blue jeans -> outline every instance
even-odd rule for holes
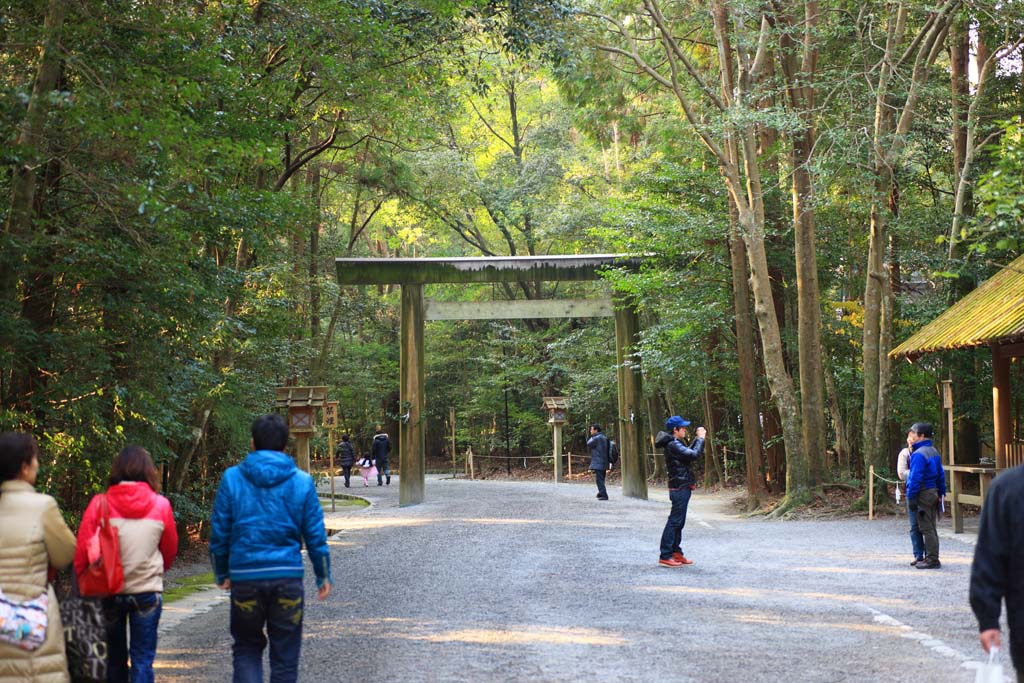
[[[108,654],[108,683],[152,683],[154,679],[153,665],[157,645],[159,620],[162,612],[162,593],[156,592],[117,595],[104,600],[104,610],[108,623],[107,632]],[[128,633],[130,631],[130,648]],[[131,662],[129,671],[129,657]]]
[[[302,580],[297,578],[232,582],[231,593],[230,630],[233,637],[233,683],[263,683],[263,652],[270,637],[270,683],[292,683],[296,682],[302,635],[304,593]]]
[[[907,510],[910,523],[910,535],[914,556],[916,560],[923,560],[925,556],[925,549],[924,540],[919,527],[916,513],[909,508],[909,499],[907,502]]]
[[[681,535],[685,524],[688,505],[693,491],[688,486],[678,489],[670,489],[670,498],[672,505],[670,513],[663,531],[660,549],[660,559],[670,559],[674,552],[681,552]]]
[[[606,476],[606,470],[592,470],[594,471],[599,497],[604,498],[608,497],[605,484]]]

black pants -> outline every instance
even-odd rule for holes
[[[348,466],[342,466],[342,471],[344,478],[344,483],[345,487],[350,487],[350,479],[352,466],[350,465]]]
[[[598,491],[598,496],[601,498],[607,498],[608,496],[605,484],[606,474],[606,470],[593,470],[594,473]]]
[[[919,492],[917,498],[918,507],[917,512],[918,525],[925,544],[925,552],[927,560],[939,560],[939,542],[937,532],[938,508],[938,494],[936,488],[929,488]]]
[[[682,554],[681,543],[682,532],[685,525],[688,507],[692,494],[692,489],[687,486],[676,489],[670,489],[671,510],[663,531],[660,549],[660,559],[670,559],[675,552]]]

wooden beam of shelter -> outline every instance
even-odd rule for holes
[[[494,257],[440,258],[336,258],[338,284],[345,285],[518,282],[531,280],[558,281],[579,281],[600,279],[600,270],[604,268],[638,268],[643,257],[618,254],[570,255]]]
[[[429,321],[452,320],[536,319],[610,317],[614,314],[611,298],[598,299],[510,300],[502,300],[475,302],[446,302],[425,300],[425,319]]]

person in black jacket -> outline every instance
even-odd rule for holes
[[[380,426],[378,426],[371,447],[371,455],[377,468],[377,473],[378,486],[383,485],[383,480],[386,476],[386,482],[389,486],[391,478],[389,467],[389,455],[391,451],[391,443],[389,437]]]
[[[696,480],[689,466],[702,455],[706,431],[704,427],[697,427],[696,438],[689,447],[683,443],[690,422],[678,416],[670,416],[665,423],[666,432],[659,432],[656,438],[655,445],[664,449],[669,491],[672,507],[664,529],[661,541],[659,565],[674,568],[694,563],[686,558],[681,549],[681,538],[686,519],[688,505]]]
[[[591,424],[590,431],[591,435],[587,442],[591,457],[589,469],[594,472],[598,492],[596,496],[598,500],[609,500],[605,484],[606,474],[609,467],[609,441],[602,431],[601,424]]]
[[[347,433],[341,435],[341,441],[337,447],[335,455],[339,460],[339,464],[342,469],[344,480],[344,486],[349,489],[350,483],[351,470],[355,463],[356,459],[356,453]]]
[[[971,572],[969,596],[971,607],[978,621],[982,647],[988,653],[993,646],[1001,647],[1000,623],[1001,603],[1005,599],[1012,661],[1017,672],[1018,683],[1024,683],[1024,464],[1001,473],[995,478],[982,507],[979,530]]]

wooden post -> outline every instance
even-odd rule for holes
[[[553,436],[554,473],[555,483],[561,483],[564,481],[562,460],[562,428],[560,424],[552,422]]]
[[[639,362],[637,358],[629,355],[639,341],[639,318],[631,300],[619,298],[614,310],[618,395],[621,473],[623,495],[634,498],[647,499],[647,484],[646,461],[640,428],[644,403]]]
[[[869,472],[868,498],[869,508],[869,520],[873,520],[874,498],[874,465],[869,465]]]
[[[1010,358],[1002,354],[1000,344],[992,344],[993,398],[993,423],[995,458],[997,471],[1007,467],[1007,445],[1011,441],[1011,415]]]
[[[469,474],[471,480],[475,479],[475,473],[473,455],[472,448],[470,447],[467,453],[467,461],[469,469]]]
[[[955,452],[953,402],[952,379],[942,380],[942,398],[944,418],[945,433],[943,453],[946,457],[946,463],[952,467],[955,463]],[[945,490],[939,494],[945,496]]]
[[[309,434],[305,433],[299,433],[295,435],[296,452],[295,454],[297,466],[303,471],[309,473],[310,471],[310,443]]]
[[[418,284],[403,284],[401,290],[400,367],[400,411],[405,411],[399,417],[400,506],[414,505],[423,502],[425,487],[425,427],[423,415],[425,404],[425,377],[423,344],[424,316],[423,286]]]
[[[456,454],[456,437],[455,414],[455,409],[453,405],[450,409],[451,437],[452,466],[453,466],[452,478],[455,479],[457,475],[456,465],[457,467]]]
[[[328,427],[329,472],[331,503],[331,511],[336,512],[335,491],[335,472],[334,453],[333,430]]]

